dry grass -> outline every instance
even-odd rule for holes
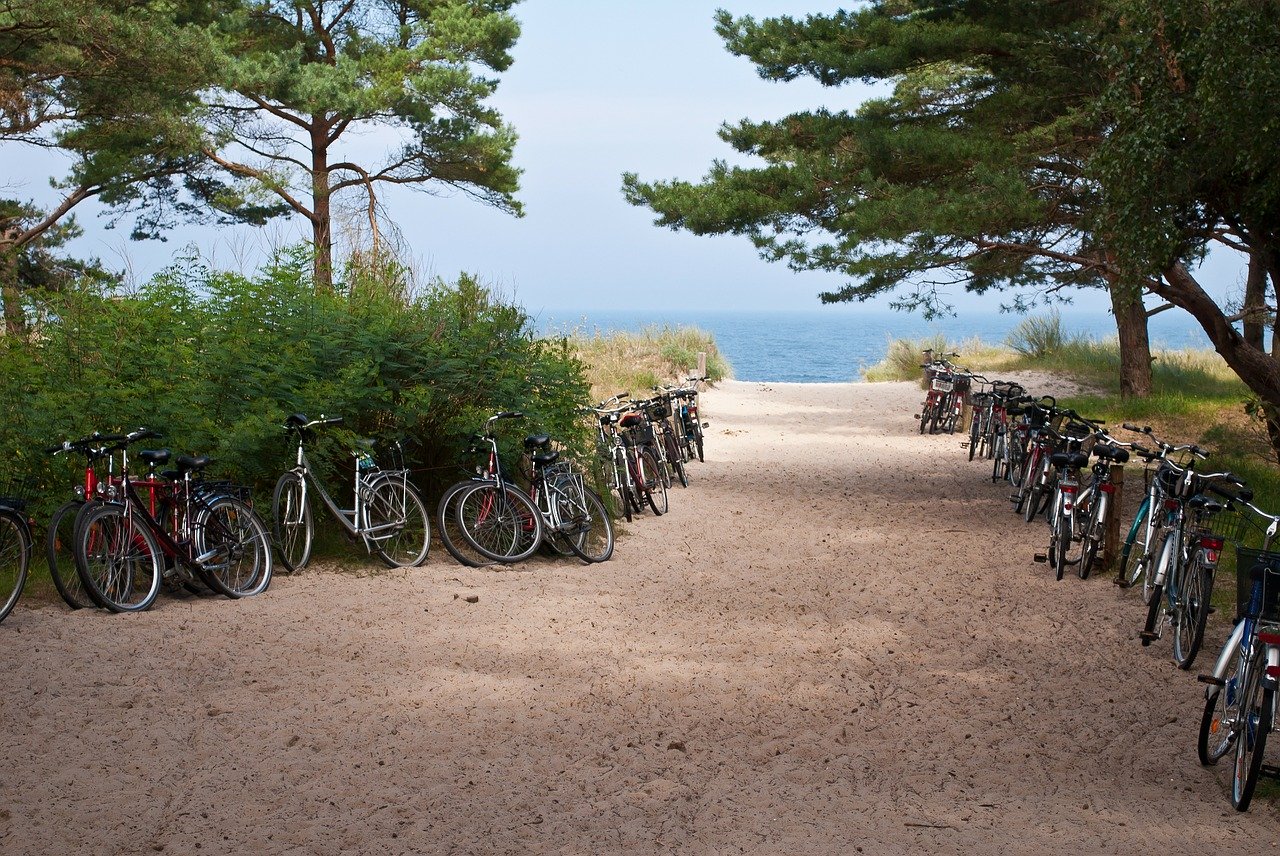
[[[708,332],[696,327],[651,326],[640,332],[592,331],[574,330],[568,336],[568,341],[586,367],[594,400],[601,400],[621,392],[642,396],[655,385],[680,380],[696,373],[699,351],[707,354],[707,374],[711,383],[733,376],[731,368],[719,351],[713,336]]]

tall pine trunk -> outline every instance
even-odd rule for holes
[[[1146,310],[1142,302],[1140,290],[1112,282],[1109,289],[1117,330],[1120,359],[1120,390],[1122,398],[1145,398],[1151,394],[1153,387],[1151,354]]]
[[[312,188],[313,204],[311,216],[315,257],[313,272],[314,278],[314,287],[317,292],[329,292],[333,290],[332,225],[330,174],[327,162],[328,146],[327,136],[329,127],[322,117],[313,117],[311,137],[312,161]]]

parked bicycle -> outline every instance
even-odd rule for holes
[[[129,471],[128,445],[159,436],[155,431],[140,429],[124,436],[120,472],[106,491],[109,501],[89,503],[80,509],[75,529],[75,561],[84,589],[95,604],[114,612],[141,611],[152,606],[165,576],[190,583],[196,580],[227,597],[237,598],[261,593],[270,584],[273,568],[269,539],[264,524],[235,490],[223,482],[205,483],[196,477],[211,461],[206,457],[177,456],[175,470],[156,472],[173,457],[169,449],[143,450],[137,456],[149,469],[144,477],[135,479]]]
[[[1243,501],[1244,506],[1266,524],[1261,549],[1252,549],[1237,545],[1237,620],[1211,671],[1198,677],[1206,685],[1205,702],[1197,740],[1197,754],[1202,765],[1213,765],[1234,749],[1231,792],[1232,805],[1239,811],[1247,811],[1264,768],[1264,757],[1269,734],[1276,728],[1276,692],[1280,677],[1280,553],[1271,550],[1280,522],[1280,518]]]
[[[414,567],[426,561],[430,545],[430,526],[425,504],[409,480],[400,443],[394,442],[387,451],[395,460],[395,467],[380,469],[372,453],[373,441],[362,441],[349,452],[355,463],[350,508],[340,507],[317,477],[306,455],[305,446],[314,429],[342,423],[342,417],[322,417],[314,420],[299,412],[287,417],[284,429],[296,438],[296,464],[279,478],[274,490],[272,504],[274,539],[282,562],[288,571],[295,572],[305,567],[310,560],[315,534],[311,495],[315,495],[347,534],[363,543],[366,549],[389,567]]]
[[[12,483],[0,489],[0,623],[8,616],[17,604],[25,585],[32,551],[32,536],[29,519],[26,514],[26,499],[21,483]]]

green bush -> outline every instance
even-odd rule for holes
[[[217,460],[216,473],[252,484],[261,503],[292,458],[281,425],[289,413],[342,415],[343,425],[318,437],[312,459],[328,471],[349,472],[348,444],[354,435],[411,439],[407,454],[417,482],[428,491],[456,479],[466,438],[497,410],[522,410],[528,418],[506,430],[512,447],[526,433],[546,431],[581,453],[589,438],[575,411],[588,397],[581,363],[563,340],[537,338],[524,310],[498,300],[474,279],[464,276],[456,283],[436,282],[419,295],[408,296],[401,277],[391,270],[348,270],[337,293],[316,293],[309,276],[310,258],[301,250],[285,253],[253,278],[211,270],[190,259],[179,263],[131,295],[90,284],[41,297],[36,308],[37,324],[28,340],[0,339],[0,393],[9,411],[0,425],[0,443],[14,473],[35,479],[41,516],[64,500],[79,477],[75,461],[43,455],[42,449],[66,437],[145,426],[164,431],[163,444],[177,452],[208,453]]]

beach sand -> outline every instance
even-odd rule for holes
[[[914,419],[922,393],[913,384],[727,384],[704,394],[707,462],[690,464],[691,487],[672,489],[670,514],[626,523],[613,559],[602,566],[540,559],[512,569],[463,569],[436,546],[426,567],[404,571],[329,566],[277,579],[265,595],[243,601],[165,596],[146,614],[116,616],[24,603],[0,627],[0,852],[5,854],[672,853],[1071,853],[1252,853],[1276,848],[1280,816],[1271,800],[1237,816],[1228,800],[1229,761],[1203,770],[1194,752],[1204,688],[1170,662],[1168,641],[1140,647],[1141,600],[1102,578],[1058,581],[1030,559],[1047,541],[1045,526],[1016,518],[986,463],[968,461],[956,436],[919,436]],[[1206,668],[1223,635],[1219,624],[1196,667]]]

